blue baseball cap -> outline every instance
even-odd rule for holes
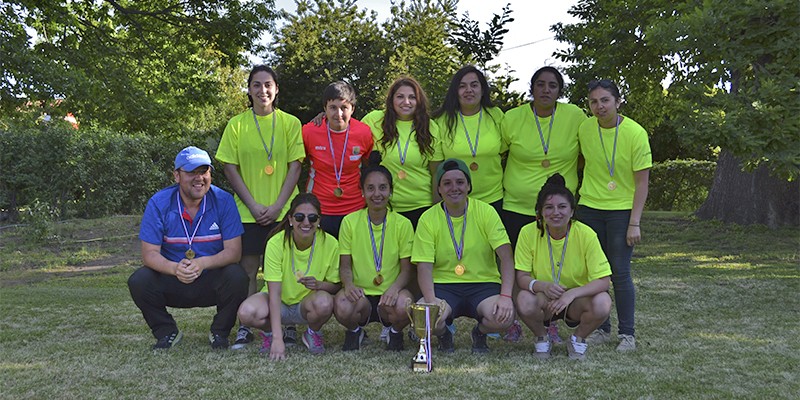
[[[205,151],[199,148],[193,146],[189,146],[180,151],[176,157],[175,162],[175,170],[181,169],[188,172],[192,171],[202,166],[208,166],[213,168],[209,154]]]

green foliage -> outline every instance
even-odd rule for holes
[[[12,220],[16,219],[18,210],[25,210],[30,217],[47,221],[60,218],[81,217],[85,218],[141,212],[150,196],[172,182],[171,172],[176,152],[189,145],[196,145],[214,154],[218,143],[216,132],[199,131],[176,139],[156,138],[141,133],[131,134],[99,129],[74,129],[66,123],[51,123],[35,127],[8,126],[0,130],[0,147],[14,151],[0,151],[0,169],[6,172],[0,175],[0,209],[8,211]],[[224,188],[228,185],[222,173],[215,173],[214,183]]]
[[[456,6],[456,0],[411,0],[408,4],[404,2],[394,3],[391,8],[392,17],[383,24],[384,29],[391,47],[385,87],[394,79],[403,74],[412,76],[420,82],[429,99],[430,108],[434,108],[442,103],[449,83],[449,79],[462,65],[464,61],[457,48],[445,45],[451,33]]]
[[[54,226],[55,222],[59,220],[59,210],[48,203],[42,202],[38,198],[33,200],[27,209],[22,213],[21,220],[25,224],[24,231],[26,236],[30,239],[32,243],[44,243],[51,240],[56,239]]]
[[[687,159],[685,160],[670,160],[655,163],[650,171],[649,192],[646,206],[648,210],[675,211],[696,211],[706,199],[713,180],[716,163],[712,161],[706,161]]]
[[[272,1],[206,0],[169,1],[153,0],[138,1],[116,0],[78,2],[63,0],[45,2],[30,0],[19,0],[1,4],[0,37],[9,38],[0,42],[0,50],[5,55],[0,60],[0,111],[14,113],[28,101],[65,99],[64,112],[73,112],[83,124],[135,132],[139,131],[175,133],[186,125],[187,113],[194,107],[218,104],[222,85],[219,73],[226,67],[237,67],[243,60],[243,52],[259,48],[255,39],[264,28],[270,29],[273,18]]]
[[[488,28],[483,31],[480,30],[478,22],[469,18],[469,14],[465,13],[462,18],[458,19],[455,23],[457,28],[452,34],[450,40],[454,47],[459,50],[465,59],[473,58],[480,67],[485,68],[489,62],[495,58],[502,48],[504,36],[509,31],[505,26],[506,24],[514,21],[511,15],[510,3],[503,7],[501,14],[494,14],[492,19],[488,24]]]
[[[297,14],[286,15],[288,22],[277,34],[269,62],[274,65],[280,79],[279,106],[306,122],[323,110],[322,92],[327,85],[334,81],[343,80],[349,83],[356,89],[358,97],[356,116],[362,116],[381,104],[385,89],[385,67],[388,62],[389,45],[376,23],[376,13],[357,8],[355,0],[302,0],[297,2]]]
[[[783,179],[796,179],[800,174],[800,108],[798,98],[800,59],[797,44],[800,40],[800,7],[792,0],[758,0],[743,2],[716,0],[672,3],[663,0],[619,1],[581,0],[569,13],[581,19],[578,23],[553,25],[557,40],[573,44],[568,50],[556,53],[557,58],[572,64],[566,71],[577,84],[569,94],[574,103],[585,98],[584,85],[592,78],[609,78],[619,82],[627,104],[625,112],[652,132],[680,137],[684,146],[693,152],[718,146],[730,151],[750,169],[763,164]]]

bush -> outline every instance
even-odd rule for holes
[[[654,164],[650,172],[649,191],[646,208],[650,210],[673,211],[695,211],[705,200],[712,183],[716,162],[690,159],[683,160],[669,160]]]
[[[172,183],[171,172],[175,156],[180,149],[191,144],[206,149],[213,157],[218,141],[215,132],[190,132],[181,138],[158,138],[141,133],[133,134],[97,129],[74,129],[66,124],[48,124],[40,126],[0,126],[0,190],[0,210],[7,212],[11,220],[18,220],[20,210],[24,210],[28,218],[50,219],[54,216],[62,218],[80,217],[89,218],[118,214],[141,213],[151,195]],[[228,186],[219,167],[214,176],[214,184]],[[49,209],[48,216],[29,215]]]

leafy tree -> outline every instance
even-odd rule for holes
[[[0,61],[0,69],[3,73],[0,83],[0,110],[13,113],[24,101],[63,98],[82,122],[125,130],[176,132],[184,127],[188,111],[194,106],[215,104],[221,84],[215,75],[220,67],[238,66],[243,60],[243,51],[258,49],[255,39],[263,28],[269,28],[274,17],[272,1],[206,0],[113,0],[80,2],[64,0],[45,2],[33,0],[18,0],[0,3],[3,12],[0,18],[0,48],[5,56]]]
[[[428,96],[431,107],[435,107],[442,102],[448,86],[449,78],[465,62],[458,49],[447,45],[453,29],[457,0],[412,0],[407,4],[402,1],[391,5],[392,17],[383,24],[389,42],[392,46],[387,73],[387,81],[384,87],[388,87],[389,82],[401,74],[412,75],[419,81]]]
[[[470,58],[474,59],[477,65],[484,69],[497,55],[502,48],[504,36],[509,31],[505,26],[506,24],[514,21],[511,15],[510,3],[502,8],[502,14],[494,14],[492,19],[488,24],[488,28],[483,31],[480,30],[478,22],[470,18],[468,13],[464,13],[464,15],[455,22],[457,28],[452,34],[450,40],[454,47],[460,51],[465,59]]]
[[[278,31],[269,61],[275,66],[280,78],[279,106],[306,122],[322,110],[321,97],[323,89],[332,81],[343,80],[353,85],[359,95],[355,116],[361,116],[380,105],[383,99],[386,66],[390,47],[376,21],[377,14],[358,8],[355,0],[298,0],[296,14],[287,14],[288,23]]]
[[[741,223],[761,223],[773,226],[784,224],[800,224],[797,178],[800,172],[800,102],[798,98],[800,59],[797,44],[800,40],[800,9],[795,1],[775,0],[755,0],[733,3],[721,0],[689,1],[676,3],[659,0],[631,1],[582,0],[569,12],[582,20],[572,25],[557,24],[553,26],[557,39],[573,44],[569,50],[555,55],[562,60],[575,63],[569,70],[570,76],[581,84],[596,76],[617,79],[625,90],[632,116],[649,128],[666,126],[687,142],[706,146],[719,146],[722,150],[712,188],[699,216]],[[581,93],[572,93],[573,102]]]

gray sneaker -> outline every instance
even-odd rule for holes
[[[547,359],[550,357],[552,345],[550,340],[548,336],[542,336],[536,338],[534,345],[534,356],[539,359]]]
[[[567,345],[568,355],[570,359],[583,361],[586,357],[586,353],[588,346],[585,339],[581,338],[571,335],[567,341]]]
[[[244,348],[248,344],[252,342],[254,337],[249,327],[243,326],[239,326],[234,344],[229,348],[232,350],[239,350]]]
[[[619,333],[618,337],[620,341],[616,349],[617,351],[622,352],[632,351],[636,350],[636,341],[634,335],[620,334]]]
[[[302,341],[308,349],[311,354],[321,354],[325,352],[324,341],[321,333],[317,333],[316,331],[311,331],[310,333],[308,329],[302,334]]]
[[[589,344],[596,345],[602,344],[610,341],[610,332],[606,332],[600,329],[595,329],[590,335],[586,337],[585,341]]]

